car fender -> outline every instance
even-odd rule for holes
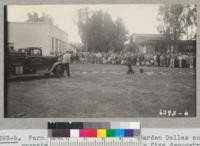
[[[60,62],[55,62],[52,66],[48,72],[49,73],[53,72],[53,71],[56,67],[58,65],[62,65],[62,63]]]

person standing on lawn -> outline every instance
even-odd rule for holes
[[[178,56],[179,66],[179,68],[182,68],[182,61],[183,57],[182,59],[182,53],[180,52]]]
[[[70,66],[69,66],[71,58],[71,55],[67,50],[66,53],[63,55],[62,60],[64,70],[68,71],[67,72],[67,76],[70,77]]]
[[[134,72],[132,68],[132,60],[131,53],[129,51],[126,57],[126,63],[128,67],[127,75],[128,74],[134,74]]]
[[[175,59],[175,55],[174,52],[172,52],[170,58],[170,63],[169,68],[174,68]]]

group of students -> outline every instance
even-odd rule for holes
[[[177,67],[182,68],[195,68],[195,55],[191,53],[162,53],[146,54],[140,55],[129,52],[123,53],[94,53],[84,52],[80,52],[72,56],[72,62],[76,63],[80,63],[103,64],[127,64],[127,62],[129,62],[133,65],[142,66],[149,66],[168,67],[173,68]]]
[[[85,53],[80,54],[76,54],[74,55],[68,52],[66,52],[66,53],[62,55],[62,61],[64,69],[68,72],[67,73],[68,77],[70,77],[70,67],[69,65],[71,60],[76,63],[84,63],[103,64],[110,64],[108,63],[115,64],[125,64],[129,67],[128,68],[127,74],[131,74],[134,73],[132,66],[133,65],[141,66],[142,65],[148,65],[160,67],[166,67],[173,68],[177,67],[182,68],[195,68],[196,61],[195,55],[191,53],[165,53],[166,54],[156,53],[148,55],[134,55],[133,53],[129,52],[128,52],[124,54],[117,54],[119,55],[113,54],[111,55],[107,53],[101,54],[103,53],[93,53],[83,54]],[[144,72],[141,69],[140,72]]]
[[[162,54],[158,53],[153,55],[153,65],[156,66],[165,67],[176,68],[174,67],[183,68],[195,68],[196,59],[194,54],[192,53],[184,53],[178,52],[180,53],[172,53]]]

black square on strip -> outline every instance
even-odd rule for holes
[[[52,137],[70,137],[70,130],[68,129],[52,129]]]
[[[84,123],[82,122],[75,122],[71,123],[69,128],[72,129],[83,129],[84,127]]]
[[[48,122],[48,129],[56,129],[56,123],[54,122]]]
[[[56,129],[69,129],[69,123],[67,122],[56,122]]]

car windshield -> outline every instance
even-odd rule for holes
[[[39,49],[35,49],[31,50],[31,56],[41,56],[41,50]]]

